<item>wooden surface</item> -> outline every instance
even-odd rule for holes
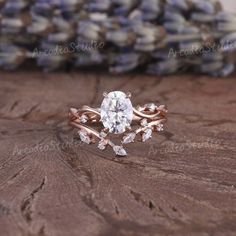
[[[216,79],[204,77],[183,76],[162,78],[134,75],[114,78],[108,75],[98,74],[42,74],[38,72],[21,72],[8,74],[1,72],[0,77],[0,222],[0,236],[112,236],[125,235],[140,236],[165,236],[170,235],[185,236],[236,236],[236,84],[235,77],[224,79]],[[152,101],[169,105],[169,119],[165,131],[160,135],[156,135],[145,144],[137,143],[126,147],[129,154],[127,158],[115,158],[112,150],[100,151],[94,146],[83,145],[74,137],[74,133],[67,125],[66,121],[68,108],[72,106],[78,107],[84,104],[100,106],[103,90],[107,91],[116,90],[131,91],[133,95],[132,100],[134,104],[142,104]]]

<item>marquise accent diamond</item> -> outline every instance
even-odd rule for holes
[[[116,155],[121,156],[127,156],[127,152],[125,150],[122,146],[114,146],[113,149],[116,154]]]
[[[126,144],[133,142],[134,142],[136,135],[135,133],[129,133],[123,137],[123,143]]]
[[[105,149],[107,145],[106,141],[104,140],[100,140],[98,144],[98,148],[101,150],[105,150]]]
[[[82,142],[89,144],[91,143],[91,140],[87,132],[85,131],[81,131],[83,130],[79,131],[79,135]]]
[[[147,129],[146,129],[142,136],[142,141],[144,142],[151,138],[152,136],[152,130],[153,129],[149,128]]]

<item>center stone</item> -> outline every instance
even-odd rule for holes
[[[133,117],[133,108],[132,104],[130,100],[125,93],[124,93],[120,91],[113,91],[106,95],[101,105],[101,120],[105,128],[108,128],[110,133],[120,134],[125,132],[127,127],[129,127],[132,121]]]

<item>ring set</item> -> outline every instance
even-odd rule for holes
[[[69,124],[79,129],[78,133],[82,142],[89,144],[98,143],[98,148],[101,150],[105,150],[108,146],[112,147],[117,156],[125,156],[128,154],[124,148],[124,145],[135,142],[137,140],[144,142],[151,138],[153,132],[158,132],[163,131],[163,124],[166,120],[167,109],[165,105],[160,105],[158,106],[152,103],[141,106],[133,107],[130,99],[132,94],[128,93],[126,94],[120,91],[115,91],[108,93],[104,93],[104,98],[100,108],[92,108],[88,106],[84,106],[80,109],[70,108],[69,113]],[[119,145],[113,143],[109,138],[109,134],[119,135],[123,136]]]

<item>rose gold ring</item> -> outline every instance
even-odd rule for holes
[[[126,156],[127,154],[123,146],[136,140],[144,142],[151,138],[153,132],[158,132],[163,131],[163,124],[166,120],[167,109],[165,105],[160,105],[158,106],[152,103],[141,106],[133,107],[130,99],[132,94],[128,93],[126,94],[120,91],[114,91],[109,93],[104,92],[104,98],[100,108],[92,108],[88,106],[84,106],[80,109],[70,108],[69,113],[69,123],[74,127],[79,129],[78,133],[81,141],[90,144],[98,142],[98,149],[105,150],[108,146],[112,147],[117,156]],[[109,137],[110,134],[122,135],[121,144],[117,145],[112,142]],[[139,139],[136,137],[140,135]]]

